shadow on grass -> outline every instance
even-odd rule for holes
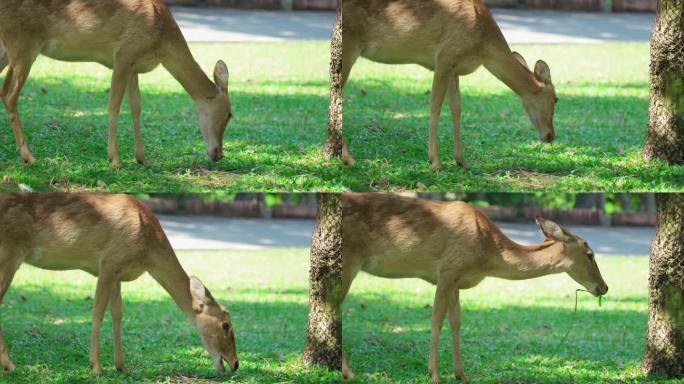
[[[615,382],[628,378],[624,368],[634,368],[641,360],[647,320],[647,313],[633,310],[611,309],[610,305],[593,309],[586,304],[581,303],[569,336],[564,344],[558,344],[572,323],[573,311],[571,303],[563,307],[502,305],[496,308],[475,308],[466,301],[462,306],[461,347],[466,373],[475,383],[530,382],[558,383],[579,382]],[[389,294],[354,294],[354,287],[345,303],[343,317],[344,347],[352,367],[362,382],[429,382],[427,363],[430,336],[431,308],[428,303],[405,305]],[[446,320],[440,338],[440,373],[449,382],[453,382],[451,332]]]
[[[232,374],[217,374],[209,356],[202,347],[198,333],[169,297],[162,300],[134,297],[124,291],[123,341],[126,362],[131,374],[125,378],[113,369],[113,349],[111,324],[107,314],[101,332],[101,360],[105,372],[99,381],[110,382],[189,382],[224,382],[228,379],[238,382],[334,382],[337,374],[323,370],[303,367],[299,361],[305,337],[308,311],[306,304],[285,300],[277,302],[260,301],[257,297],[280,292],[306,298],[306,288],[281,290],[247,289],[215,290],[214,295],[229,309],[236,332],[240,369]],[[11,373],[0,373],[0,381],[65,383],[92,381],[88,360],[92,299],[88,297],[75,297],[74,293],[64,291],[60,294],[42,286],[21,286],[12,288],[4,301],[10,305],[3,305],[1,325],[13,359],[20,369]],[[254,300],[224,300],[241,295],[254,296]]]

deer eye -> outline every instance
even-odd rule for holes
[[[230,325],[227,323],[223,323],[222,326],[222,327],[227,333],[230,329]]]
[[[594,257],[594,253],[591,251],[587,251],[587,256],[591,262],[591,259],[592,261]]]

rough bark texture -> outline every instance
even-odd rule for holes
[[[342,221],[341,194],[320,194],[319,199],[319,211],[312,238],[310,276],[310,294],[308,328],[306,344],[302,358],[303,363],[309,365],[315,364],[322,365],[335,370],[341,370],[342,358],[342,331],[340,307],[339,303],[341,290],[342,260],[342,248],[341,225]]]
[[[342,77],[341,73],[342,65],[342,17],[341,0],[337,4],[337,12],[332,33],[331,44],[330,79],[330,90],[329,113],[326,134],[326,141],[324,146],[323,153],[326,158],[334,158],[341,159],[344,142],[342,114],[342,94],[341,83]]]
[[[650,101],[649,122],[643,154],[645,159],[661,159],[673,164],[678,164],[684,162],[684,2],[680,0],[663,0],[659,3],[651,40],[650,91]]]
[[[660,194],[656,196],[658,215],[656,230],[651,249],[649,287],[649,320],[645,354],[642,367],[646,374],[660,374],[670,377],[684,377],[684,194]]]

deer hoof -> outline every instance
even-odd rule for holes
[[[432,383],[439,384],[441,381],[440,375],[438,373],[435,373],[431,374],[431,379]]]
[[[467,376],[466,376],[464,372],[459,372],[461,373],[456,373],[456,377],[462,381],[465,382],[469,382],[469,380]]]
[[[457,158],[456,161],[457,165],[465,169],[469,168],[468,164],[464,158]]]
[[[102,373],[102,368],[98,365],[100,364],[95,364],[97,365],[93,365],[92,372],[94,376],[100,376]]]
[[[129,370],[127,368],[124,363],[116,363],[116,370],[124,375],[128,375],[129,374]]]
[[[350,155],[348,154],[344,155],[344,153],[342,157],[343,164],[349,166],[353,166],[356,162],[354,158]]]
[[[432,167],[433,171],[439,171],[441,168],[441,162],[438,160],[433,160],[431,164],[431,169]]]
[[[120,169],[122,165],[121,161],[118,158],[116,159],[111,160],[111,164],[112,168],[116,169],[116,170]]]
[[[342,373],[343,379],[348,380],[354,379],[355,375],[351,370],[345,370],[343,369]]]
[[[137,162],[139,164],[146,168],[148,168],[152,165],[151,164],[148,160],[143,158],[142,160],[138,159]]]
[[[20,153],[21,157],[24,162],[28,164],[32,164],[35,163],[36,159],[35,158],[29,150],[22,150]]]
[[[3,362],[3,366],[5,370],[11,372],[15,370],[16,368],[12,361],[5,361],[7,362]]]

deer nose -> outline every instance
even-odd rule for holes
[[[608,291],[608,286],[604,284],[604,285],[598,287],[598,291],[599,295],[605,295]]]

